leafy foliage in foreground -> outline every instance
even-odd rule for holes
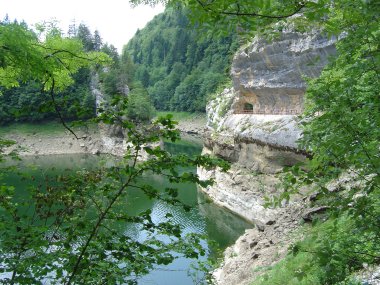
[[[291,285],[334,284],[355,284],[350,282],[355,279],[350,277],[351,273],[363,268],[363,264],[375,264],[380,262],[380,247],[378,241],[380,237],[380,231],[378,225],[378,218],[380,214],[380,201],[379,197],[380,191],[375,191],[371,196],[359,198],[356,202],[360,207],[364,206],[369,209],[359,213],[353,208],[351,212],[331,217],[326,221],[318,221],[307,230],[305,234],[306,238],[293,244],[287,257],[271,268],[263,272],[262,276],[256,279],[252,284],[264,285],[287,284]]]
[[[327,33],[338,34],[342,37],[337,44],[338,57],[325,68],[320,77],[309,81],[306,96],[307,102],[303,134],[300,145],[312,154],[312,158],[302,168],[298,166],[292,168],[284,180],[287,190],[278,200],[288,199],[290,194],[299,192],[300,187],[307,185],[317,192],[318,204],[331,206],[330,219],[325,223],[317,226],[311,231],[311,235],[294,247],[293,257],[289,257],[276,267],[276,271],[270,274],[265,284],[272,284],[276,274],[283,270],[290,275],[289,284],[308,284],[309,277],[314,280],[312,284],[336,284],[344,281],[353,272],[362,268],[364,264],[380,264],[380,200],[380,160],[379,149],[380,127],[380,99],[379,95],[380,83],[380,53],[379,4],[375,1],[336,1],[333,6],[325,4],[319,8],[328,13],[323,24]],[[314,261],[315,265],[309,268],[301,268],[304,264],[292,268],[295,260],[305,257]],[[297,267],[302,274],[297,275]],[[332,187],[335,182],[339,186]]]
[[[0,124],[4,124],[19,121],[37,121],[57,118],[58,114],[56,109],[59,105],[59,111],[68,120],[89,118],[95,116],[95,99],[90,90],[90,82],[91,76],[89,66],[102,62],[109,62],[108,57],[92,48],[86,53],[82,50],[84,44],[92,41],[88,28],[83,25],[79,26],[78,33],[72,34],[72,38],[63,37],[60,30],[53,26],[48,28],[40,25],[37,31],[30,30],[25,23],[12,22],[5,20],[0,23],[0,80],[1,84],[0,109]],[[54,99],[48,91],[53,84],[52,78],[54,78]],[[38,38],[44,38],[43,44]],[[82,31],[87,29],[88,33]]]
[[[318,1],[318,3],[311,1],[278,0],[256,1],[245,0],[241,1],[229,0],[217,0],[213,1],[197,0],[172,0],[168,2],[164,0],[130,0],[134,5],[145,4],[153,5],[159,3],[163,3],[176,9],[185,7],[189,11],[188,15],[189,19],[194,26],[201,29],[202,33],[209,35],[213,35],[224,36],[237,33],[241,36],[251,36],[257,33],[267,33],[269,25],[288,18],[295,15],[300,12],[307,13],[309,18],[318,19],[323,16],[327,9],[323,6],[330,1]]]
[[[39,35],[32,31],[24,24],[2,22],[0,26],[0,59],[1,63],[0,70],[0,84],[7,88],[20,86],[20,83],[24,83],[33,80],[43,83],[43,90],[50,90],[53,85],[56,91],[63,90],[74,83],[72,75],[79,71],[80,68],[87,67],[101,62],[105,63],[109,62],[109,58],[104,53],[94,52],[84,52],[81,40],[77,39],[63,38],[60,32],[55,28],[45,31],[46,34],[43,42],[39,40]]]
[[[168,264],[180,255],[189,258],[197,258],[206,254],[203,244],[204,236],[191,234],[184,235],[181,231],[181,226],[172,222],[170,213],[166,215],[167,220],[160,223],[153,223],[150,210],[139,213],[131,213],[128,209],[128,193],[133,190],[141,191],[147,199],[155,199],[190,210],[189,206],[182,204],[179,200],[176,184],[189,182],[207,186],[211,181],[200,181],[195,173],[179,171],[178,166],[203,166],[207,168],[218,165],[226,170],[227,165],[210,157],[200,156],[172,155],[155,145],[163,138],[175,141],[179,136],[178,131],[174,130],[174,125],[169,116],[158,119],[156,125],[145,129],[138,128],[129,121],[117,120],[124,126],[129,138],[129,148],[121,162],[112,167],[91,171],[82,170],[71,176],[60,175],[28,188],[22,196],[12,185],[2,184],[0,194],[0,221],[1,243],[0,254],[2,262],[0,266],[1,272],[7,272],[9,277],[2,280],[5,284],[38,284],[49,279],[53,284],[97,284],[105,282],[115,284],[123,283],[135,284],[138,277],[149,272],[155,265]],[[144,184],[143,176],[156,174],[163,175],[173,184],[162,191],[149,184]],[[127,225],[134,225],[146,237],[142,240],[136,240],[122,230]],[[112,123],[126,111],[121,110],[118,114],[104,112],[99,120]],[[150,155],[147,161],[138,162],[142,151]]]
[[[190,157],[184,155],[174,156],[156,146],[161,139],[178,140],[179,134],[170,116],[158,119],[155,125],[142,128],[125,119],[128,113],[128,100],[124,97],[115,97],[108,109],[104,110],[98,118],[99,122],[121,125],[128,135],[128,148],[121,162],[113,167],[92,171],[83,170],[69,176],[63,175],[47,178],[39,183],[31,183],[27,189],[19,189],[0,178],[0,271],[2,284],[41,284],[47,282],[54,284],[136,284],[139,276],[145,274],[157,264],[169,264],[180,254],[193,259],[206,254],[201,244],[204,237],[192,234],[184,235],[180,226],[172,222],[170,213],[166,215],[167,220],[161,223],[153,223],[150,210],[139,213],[129,213],[127,193],[133,189],[140,191],[149,199],[157,199],[167,203],[188,209],[178,198],[177,183],[190,182],[206,186],[211,181],[200,181],[197,175],[192,172],[179,172],[178,166],[202,166],[208,168],[218,166],[227,169],[227,164],[213,158],[204,156]],[[24,25],[9,24],[0,26],[0,84],[5,87],[13,87],[31,80],[40,83],[54,102],[57,91],[62,91],[73,82],[72,75],[84,67],[108,62],[109,57],[102,53],[84,52],[82,43],[75,39],[62,39],[56,30],[48,31],[46,39],[42,41]],[[153,186],[144,184],[142,176],[154,174],[165,175],[174,186],[160,191]],[[131,224],[146,234],[145,240],[136,240],[122,230],[126,224]],[[7,140],[0,140],[0,161],[5,161],[4,149],[15,143]],[[16,171],[15,167],[1,166],[2,173]],[[139,162],[142,151],[150,156],[146,161]],[[35,179],[21,172],[22,179]],[[63,124],[75,135],[63,120]],[[58,104],[54,110],[59,113]]]

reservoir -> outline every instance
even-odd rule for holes
[[[208,248],[208,253],[215,259],[222,250],[230,245],[248,228],[253,226],[227,210],[210,203],[203,193],[198,190],[196,184],[176,184],[180,190],[178,199],[192,207],[190,211],[186,211],[181,207],[171,205],[159,200],[149,199],[139,191],[135,189],[128,190],[128,213],[138,213],[148,210],[152,212],[152,222],[157,223],[163,222],[168,213],[172,215],[174,222],[182,226],[184,233],[194,233],[206,235],[211,240],[215,242],[213,248]],[[48,177],[82,169],[92,169],[101,165],[106,167],[113,165],[114,157],[83,154],[76,155],[56,155],[33,157],[24,157],[22,161],[16,163],[17,170],[27,169],[29,178],[38,183]],[[204,274],[191,268],[195,265],[196,260],[180,257],[168,265],[158,265],[149,273],[138,279],[138,284],[145,285],[153,284],[162,285],[182,285],[203,284]],[[165,149],[172,153],[184,153],[188,155],[200,154],[202,145],[194,143],[181,142],[176,144],[170,143],[165,143]],[[29,188],[30,179],[21,179],[16,172],[3,178],[3,180],[15,186],[17,195],[23,195],[23,189]],[[163,189],[169,186],[169,182],[164,177],[156,175],[143,176],[144,184],[148,183]],[[145,239],[144,232],[137,227],[133,225],[122,228],[126,235],[138,241]],[[195,169],[183,169],[187,171],[195,172]],[[207,243],[203,245],[208,247]]]

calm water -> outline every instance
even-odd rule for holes
[[[184,226],[185,233],[191,232],[205,234],[211,239],[216,241],[218,249],[223,249],[234,242],[246,229],[252,226],[230,212],[211,203],[204,203],[206,198],[201,192],[197,191],[196,185],[188,184],[181,186],[180,197],[182,201],[194,206],[190,212],[186,212],[180,207],[176,207],[168,205],[160,201],[148,200],[138,192],[131,191],[129,211],[132,213],[137,213],[150,208],[152,211],[153,221],[158,222],[164,219],[165,214],[169,213],[173,214],[175,221]],[[95,167],[101,163],[107,165],[112,165],[114,158],[101,157],[90,155],[54,155],[50,156],[30,157],[24,158],[17,167],[34,166],[27,171],[33,176],[37,178],[83,168],[91,168]],[[139,284],[144,285],[152,284],[163,285],[186,285],[195,284],[193,277],[189,276],[188,272],[194,260],[179,258],[173,263],[167,266],[161,266],[153,271],[149,274],[140,279]],[[168,151],[173,152],[180,152],[190,154],[188,155],[201,153],[201,145],[192,143],[172,144],[166,142],[165,146]],[[156,176],[144,177],[144,180],[163,187],[169,184],[162,177]],[[129,236],[133,236],[137,239],[144,239],[144,234],[132,226],[126,230]],[[21,189],[26,187],[25,183],[16,176],[8,177],[17,188]],[[196,169],[190,169],[192,172]]]

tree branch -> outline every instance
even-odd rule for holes
[[[52,83],[52,85],[50,89],[50,96],[55,110],[62,124],[70,133],[74,135],[74,136],[77,140],[85,138],[83,137],[78,137],[74,131],[68,126],[64,120],[62,115],[55,100],[54,94],[55,80],[51,75]]]
[[[68,280],[65,284],[68,285],[72,284],[73,280],[79,269],[79,266],[92,240],[96,237],[98,230],[102,224],[106,217],[109,212],[115,203],[125,190],[130,184],[135,176],[139,174],[138,172],[129,176],[127,181],[121,186],[108,205],[99,217],[90,234],[82,248],[78,257],[71,273]],[[132,167],[135,167],[137,163],[139,154],[139,150],[137,149],[134,156]]]
[[[290,17],[300,12],[303,7],[304,9],[305,5],[306,4],[297,4],[294,11],[288,14],[280,15],[267,15],[254,12],[240,12],[240,5],[238,5],[238,7],[237,11],[217,11],[211,8],[200,0],[196,0],[197,2],[205,11],[218,14],[221,15],[233,16],[242,17],[255,17],[273,19],[282,19]]]
[[[48,47],[38,44],[33,44],[40,47],[46,50],[49,50],[53,52],[49,54],[44,57],[44,59],[46,59],[50,57],[52,57],[60,53],[66,53],[70,55],[75,58],[82,59],[88,61],[94,61],[94,60],[99,58],[100,57],[92,58],[81,56],[75,53],[68,50],[62,49],[56,49]],[[106,62],[105,60],[104,62]]]

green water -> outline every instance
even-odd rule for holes
[[[195,184],[180,184],[180,200],[194,206],[190,212],[184,211],[182,207],[178,207],[169,205],[160,201],[149,200],[137,191],[131,191],[129,199],[128,212],[133,213],[137,213],[151,208],[154,223],[164,221],[165,214],[170,213],[172,214],[176,222],[184,226],[184,233],[190,233],[191,232],[205,234],[211,239],[216,242],[218,249],[223,249],[234,242],[246,229],[252,226],[230,212],[211,203],[205,203],[206,199],[203,193],[199,192]],[[115,158],[109,157],[101,157],[90,155],[79,155],[55,155],[35,157],[25,157],[23,161],[18,163],[17,168],[22,169],[28,166],[34,166],[28,170],[29,174],[39,180],[44,177],[61,173],[73,171],[84,168],[92,168],[96,167],[100,164],[106,165],[112,165]],[[180,285],[195,284],[194,279],[187,274],[194,260],[179,258],[174,262],[167,266],[161,266],[139,280],[139,284],[144,285],[152,284],[163,285]],[[186,143],[174,144],[166,143],[165,146],[168,151],[186,153],[190,155],[200,153],[201,149],[201,145],[192,143]],[[163,187],[168,186],[168,182],[162,177],[158,176],[152,176],[148,177],[144,177],[144,182],[152,183],[153,185]],[[25,188],[28,180],[24,181],[15,174],[6,178],[19,189]],[[126,234],[139,240],[144,238],[144,233],[139,231],[137,227],[131,227],[126,229]],[[192,172],[196,169],[190,169]]]

